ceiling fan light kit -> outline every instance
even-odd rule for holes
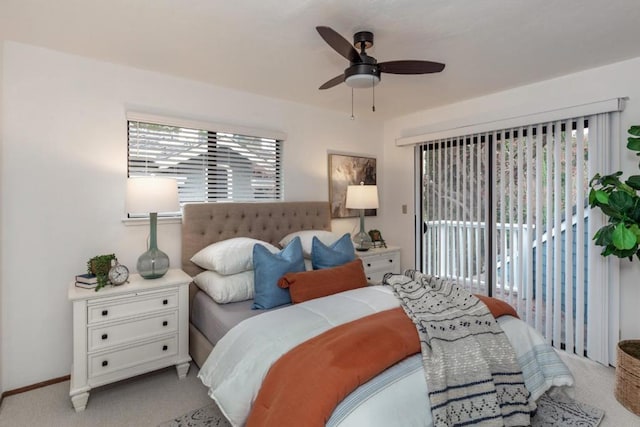
[[[380,81],[380,73],[377,69],[364,71],[350,70],[355,67],[359,68],[366,67],[372,67],[364,64],[359,64],[348,68],[345,72],[345,84],[350,87],[355,88],[370,88],[377,85]]]
[[[366,31],[361,31],[354,34],[353,45],[333,29],[325,26],[317,26],[316,30],[329,46],[350,62],[350,66],[345,69],[344,73],[329,80],[319,87],[320,90],[328,89],[343,83],[352,88],[372,88],[381,82],[381,73],[402,74],[424,74],[441,72],[446,65],[436,62],[416,60],[403,60],[378,63],[375,58],[366,54],[366,50],[374,45],[374,36],[372,32]],[[360,49],[359,53],[356,48]]]

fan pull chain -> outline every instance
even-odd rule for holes
[[[372,111],[375,112],[375,82],[373,76],[372,79]]]
[[[354,114],[354,90],[355,89],[351,88],[351,120],[353,120],[355,119]]]

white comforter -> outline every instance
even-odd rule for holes
[[[262,382],[272,364],[281,356],[297,345],[335,326],[378,312],[398,307],[399,303],[389,287],[371,286],[341,293],[272,311],[246,320],[237,325],[218,342],[197,376],[209,389],[209,393],[233,426],[241,426],[245,424]],[[432,425],[426,385],[421,364],[410,366],[406,363],[382,375],[357,389],[336,410],[328,425],[350,426],[379,425],[428,426]],[[552,349],[543,340],[538,333],[519,320],[504,315],[499,321],[507,336],[514,346],[529,390],[535,400],[552,386],[573,385],[573,377]]]

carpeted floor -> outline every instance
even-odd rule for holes
[[[69,397],[69,380],[56,384],[4,398],[0,407],[0,427],[156,427],[160,424],[196,408],[205,407],[211,403],[206,389],[196,377],[197,367],[193,366],[186,378],[178,381],[175,370],[171,368],[92,390],[86,411],[77,413],[73,410]],[[615,373],[613,368],[603,366],[588,360],[560,352],[562,358],[574,374],[576,380],[575,395],[570,395],[577,400],[604,410],[606,414],[599,427],[640,427],[640,418],[624,408],[613,395]]]
[[[535,416],[532,420],[532,427],[597,427],[602,420],[604,413],[601,409],[576,401],[562,394],[556,394],[552,396],[545,394],[538,401],[538,408]],[[212,403],[201,408],[189,412],[172,420],[162,423],[157,427],[231,427],[215,403]]]
[[[603,418],[605,412],[600,409],[581,402],[576,401],[566,396],[559,394],[552,396],[545,394],[537,401],[538,407],[536,413],[532,420],[532,427],[594,427],[599,425]]]

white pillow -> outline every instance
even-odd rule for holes
[[[313,270],[313,266],[312,261],[310,258],[305,258],[304,261],[306,271],[311,271]]]
[[[312,240],[315,235],[322,243],[328,246],[338,240],[342,236],[326,230],[304,230],[289,234],[280,240],[279,244],[284,247],[292,240],[296,237],[300,237],[303,250],[303,254],[305,258],[311,258],[312,246]]]
[[[190,260],[205,270],[215,271],[223,275],[229,275],[238,273],[253,269],[253,245],[260,244],[266,247],[271,252],[275,253],[280,250],[269,243],[256,239],[244,237],[238,237],[214,243],[201,250],[192,257]]]
[[[254,292],[254,274],[253,270],[249,270],[240,273],[224,276],[212,271],[205,271],[198,274],[193,280],[199,288],[205,292],[216,302],[222,304],[248,300],[253,298]]]

